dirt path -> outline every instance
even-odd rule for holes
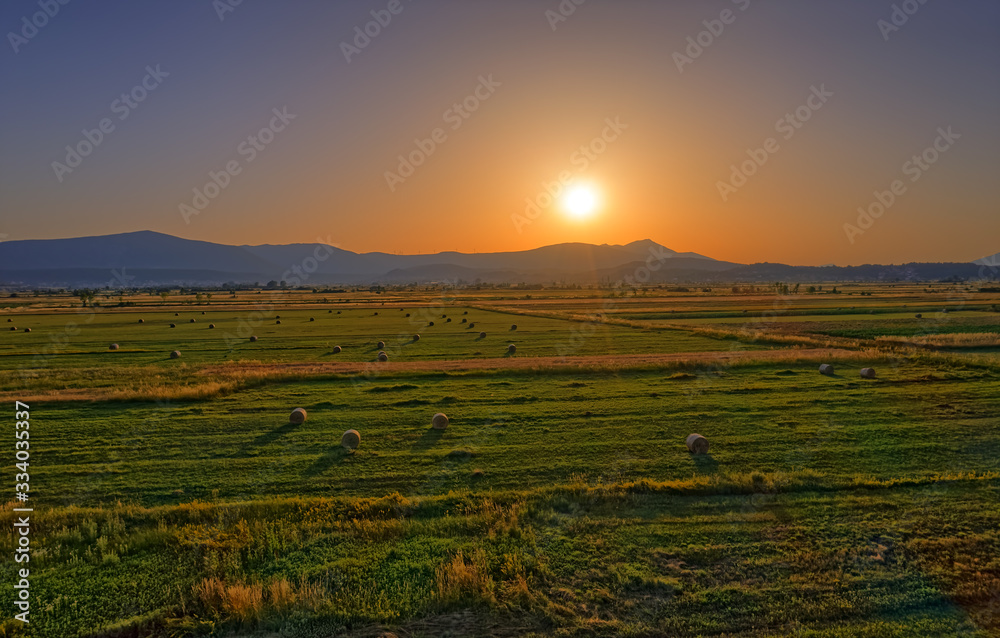
[[[653,366],[680,362],[710,365],[714,363],[723,364],[750,361],[812,361],[841,359],[857,355],[855,351],[831,348],[811,349],[782,349],[770,350],[602,355],[562,357],[514,357],[452,360],[414,361],[380,363],[373,362],[240,363],[207,366],[200,369],[199,374],[223,378],[232,374],[251,375],[267,375],[362,374],[373,370],[426,372],[505,369],[601,368],[616,369]]]

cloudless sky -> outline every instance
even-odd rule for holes
[[[0,87],[0,230],[8,240],[108,234],[146,229],[231,245],[328,241],[355,252],[517,251],[560,242],[625,243],[647,237],[674,249],[745,263],[764,261],[809,265],[971,260],[1000,251],[1000,4],[992,0],[837,0],[734,0],[690,1],[588,0],[558,23],[559,1],[401,0],[394,16],[387,0],[344,2],[309,0],[246,0],[219,15],[230,0],[101,0],[6,0],[0,7]],[[600,206],[589,219],[572,218],[558,200],[527,217],[524,210],[565,172],[597,193]],[[114,127],[75,167],[68,166],[66,146],[77,147],[106,117]],[[402,181],[386,178],[438,128],[434,151]],[[806,104],[814,88],[828,94],[797,128],[776,130],[777,121]],[[897,179],[904,189],[877,219],[857,219]],[[375,33],[372,12],[392,19],[346,60],[343,43],[355,44],[356,27]],[[194,196],[229,164],[240,169],[210,200]],[[734,187],[732,166],[749,161],[748,148],[767,160]],[[151,88],[123,120],[120,98],[145,81]],[[283,128],[252,154],[249,138],[273,122]],[[919,172],[905,164],[938,141],[939,149]],[[889,33],[894,5],[912,11]],[[476,109],[463,118],[448,110],[467,99]],[[699,53],[679,70],[675,53]],[[284,124],[274,118],[274,108],[295,116]],[[180,208],[205,205],[186,220]],[[147,67],[161,70],[160,79],[147,78]],[[590,145],[592,160],[574,153]],[[612,133],[607,119],[624,125]],[[689,37],[708,46],[690,48]],[[717,22],[724,9],[731,23]]]

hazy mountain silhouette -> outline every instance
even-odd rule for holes
[[[489,253],[444,252],[435,254],[397,255],[377,252],[361,254],[323,244],[235,246],[185,239],[150,231],[52,240],[25,240],[0,243],[0,283],[7,285],[66,287],[130,287],[160,285],[208,285],[281,281],[294,285],[451,282],[456,283],[609,283],[633,281],[656,283],[683,282],[861,280],[918,280],[995,278],[1000,255],[965,264],[908,264],[900,266],[804,267],[769,263],[746,265],[717,260],[695,253],[679,253],[647,239],[623,245],[564,243],[524,251]]]

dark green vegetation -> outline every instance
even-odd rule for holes
[[[980,310],[935,316],[936,332],[905,333],[911,318],[828,314],[813,320],[716,324],[645,321],[624,312],[632,304],[665,316],[771,306],[781,300],[724,295],[573,299],[533,291],[534,300],[490,299],[497,292],[444,302],[428,297],[326,305],[307,295],[267,308],[250,344],[240,322],[251,322],[254,305],[99,310],[89,324],[49,299],[14,321],[34,331],[0,333],[0,389],[5,399],[32,398],[32,636],[186,636],[190,635],[377,636],[381,627],[406,636],[988,636],[1000,629],[1000,361],[991,353],[957,357],[941,349],[979,352],[996,316]],[[319,367],[290,375],[256,373],[262,364],[373,362],[381,339],[391,360],[354,373]],[[580,365],[504,368],[506,343],[518,344],[516,358],[584,357]],[[683,445],[691,431],[710,439],[710,455],[694,458]],[[671,361],[631,364],[621,354],[689,353]],[[864,300],[887,307],[916,303],[884,291]],[[361,447],[352,454],[338,445],[348,428],[361,431]],[[812,340],[829,337],[846,352],[811,351]],[[465,358],[482,362],[470,370],[433,369]],[[441,410],[452,419],[444,431],[430,429],[431,416]],[[295,406],[309,411],[305,424],[287,422]],[[879,372],[876,380],[860,380],[857,370],[870,364]],[[817,374],[818,364],[829,360],[837,370],[832,378]],[[728,351],[748,351],[745,361],[717,360]],[[0,635],[29,635],[7,620]],[[423,360],[433,364],[420,370],[393,366]],[[12,600],[12,582],[3,580],[0,598]],[[0,514],[10,530],[13,501]]]

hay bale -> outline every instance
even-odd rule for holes
[[[315,320],[315,318],[314,317],[310,317],[309,320],[310,322],[314,322]]]
[[[207,312],[203,311],[202,310],[201,315],[206,315],[206,313]]]
[[[188,321],[191,323],[195,323],[197,321],[193,318],[192,318]]]
[[[109,345],[109,350],[118,350],[119,348],[119,344],[115,343],[113,343]]]
[[[443,413],[435,413],[432,418],[432,428],[440,430],[446,429],[449,423],[449,418]]]
[[[334,346],[332,350],[334,354],[339,354],[342,350],[341,346],[337,345],[335,346]]]
[[[339,310],[335,313],[339,315],[340,313],[341,315],[341,311]]]
[[[379,362],[387,362],[388,360],[388,356],[384,351],[380,351],[377,357]]]
[[[834,374],[834,369],[832,365],[828,364],[822,364],[819,368],[819,372],[824,375],[831,376]]]
[[[463,315],[467,315],[468,313],[468,311],[467,310],[463,312]]]
[[[144,323],[144,319],[140,318],[139,320],[138,318],[138,323],[140,323],[140,324]]]
[[[452,319],[451,318],[447,318],[446,323],[448,323],[452,322]]]
[[[255,335],[251,335],[249,339],[251,343],[252,342],[256,342],[258,339],[259,338]]]
[[[169,325],[170,328],[175,328],[177,324],[171,323]]]
[[[377,349],[381,350],[385,348],[385,342],[383,341],[378,341],[377,344]]]
[[[479,334],[479,338],[486,338],[487,334],[486,332],[480,332]]]
[[[275,323],[276,325],[280,325],[281,323],[281,321],[280,320],[276,320]]]
[[[872,379],[876,378],[876,374],[874,369],[869,367],[870,368],[863,368],[860,373],[860,377],[867,379]]]
[[[275,315],[275,319],[280,319],[280,315]]]
[[[16,326],[12,326],[10,329],[11,331],[15,331],[17,330]]]
[[[475,327],[475,323],[469,323],[468,327],[469,329],[473,329]]]
[[[170,357],[171,359],[175,359],[180,358],[181,354],[179,350],[175,350],[170,353]]]
[[[701,435],[696,433],[691,433],[686,439],[686,445],[690,453],[698,455],[707,454],[709,447],[709,443],[707,439]]]
[[[8,323],[12,323],[12,318],[8,318],[7,321]]]
[[[332,314],[333,312],[333,310],[328,310],[328,314]]]
[[[462,318],[461,322],[459,322],[463,324],[467,323],[467,318]]]
[[[514,324],[512,326],[511,324],[510,330],[513,331],[517,330],[517,326],[518,325]]]
[[[25,327],[24,332],[29,333],[33,330],[30,328],[26,328]]]
[[[442,317],[440,318],[446,318],[447,316],[446,314],[442,314]]]
[[[341,440],[341,445],[345,448],[353,450],[359,447],[361,438],[359,432],[353,429],[349,429],[343,433]]]
[[[410,313],[406,313],[405,316],[405,318],[409,318],[411,316]]]
[[[412,339],[415,343],[416,342],[420,340],[420,335],[418,334],[414,334]]]
[[[915,315],[915,318],[920,319],[922,319],[922,314],[919,313]]]
[[[508,355],[509,354],[514,354],[516,351],[516,346],[513,344],[509,344],[507,348]]]
[[[377,311],[373,313],[373,316],[378,316],[379,313]]]
[[[178,317],[179,315],[179,313],[175,313],[175,315],[173,316]]]
[[[307,417],[306,409],[302,408],[295,408],[291,413],[288,421],[292,424],[297,425],[304,423]]]
[[[215,328],[215,324],[213,323],[211,325],[210,323],[208,327],[209,329],[213,329]]]
[[[432,321],[431,320],[428,324],[429,328],[430,327],[434,326],[434,322]]]

